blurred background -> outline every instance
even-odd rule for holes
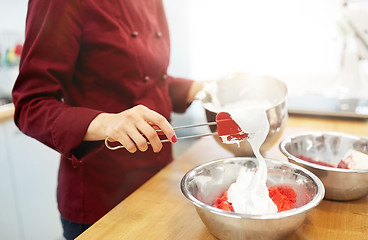
[[[164,0],[171,34],[171,63],[168,71],[173,76],[189,78],[202,81],[217,79],[232,72],[248,72],[276,77],[287,83],[289,90],[290,114],[309,114],[364,118],[368,116],[367,87],[368,83],[367,44],[364,40],[368,36],[367,23],[368,1],[316,0],[181,0]],[[11,119],[4,120],[0,120],[0,239],[24,240],[33,239],[61,239],[61,229],[56,202],[56,184],[58,161],[58,154],[18,131]],[[0,0],[0,108],[11,102],[10,93],[18,72],[19,48],[23,42],[25,22],[28,0]],[[176,126],[206,121],[203,109],[199,102],[194,102],[185,114],[172,114],[172,124]],[[176,157],[192,145],[195,140],[184,140],[174,145],[174,153]]]

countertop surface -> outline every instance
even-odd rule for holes
[[[197,214],[194,207],[182,194],[180,188],[180,181],[185,173],[196,166],[209,161],[233,156],[228,152],[220,147],[212,137],[206,137],[197,142],[181,155],[103,217],[76,239],[100,239],[161,239],[203,239],[212,240],[217,239],[209,233]],[[357,200],[344,202],[324,200],[314,209],[308,212],[304,224],[288,239],[292,240],[319,239],[366,239],[368,232],[368,197]],[[289,119],[281,140],[288,135],[300,132],[321,130],[336,131],[368,137],[368,120],[359,120],[316,118],[297,116],[293,116]],[[282,161],[288,161],[278,149],[278,144],[266,152],[265,156]]]
[[[11,103],[8,104],[0,105],[0,123],[4,121],[6,121],[12,119],[14,115],[14,105]]]

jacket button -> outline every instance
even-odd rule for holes
[[[134,38],[138,36],[138,32],[137,31],[133,31],[131,34],[131,38],[132,37]]]
[[[150,77],[149,76],[145,76],[143,79],[144,82],[148,82],[150,79]]]
[[[162,32],[158,31],[157,33],[156,31],[156,36],[157,38],[161,38],[162,36]]]
[[[163,82],[164,81],[167,79],[167,74],[163,74],[161,78]]]

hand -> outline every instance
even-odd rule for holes
[[[116,114],[103,113],[97,116],[90,124],[86,134],[84,140],[89,141],[104,140],[107,136],[112,140],[120,142],[129,152],[133,153],[137,151],[137,149],[143,152],[148,149],[147,139],[152,146],[154,152],[159,152],[162,148],[162,144],[158,135],[155,129],[161,129],[166,136],[172,143],[176,143],[176,136],[172,127],[166,119],[161,115],[154,111],[153,111],[142,105],[139,105],[132,108]]]
[[[196,98],[197,93],[201,91],[203,88],[203,82],[198,81],[194,81],[191,86],[186,100],[187,103],[192,103]]]

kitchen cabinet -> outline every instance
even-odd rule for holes
[[[10,240],[57,240],[62,239],[62,229],[57,208],[56,197],[57,171],[59,162],[59,154],[19,131],[12,120],[0,121],[0,204],[0,239]]]
[[[0,124],[0,144],[1,148],[0,153],[0,192],[1,190],[0,199],[0,207],[2,214],[0,214],[0,239],[16,239],[22,239],[21,234],[22,231],[19,229],[20,223],[18,216],[17,207],[17,202],[16,191],[13,184],[14,180],[14,175],[12,163],[9,160],[9,153],[7,150],[7,143],[6,139],[7,137],[6,128],[8,124]]]

